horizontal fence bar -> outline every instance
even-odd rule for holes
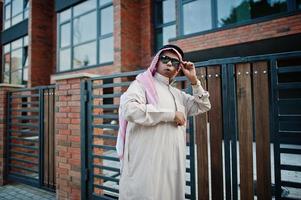
[[[92,157],[101,159],[106,160],[114,161],[119,162],[119,158],[117,157],[108,156],[100,155],[92,154]]]
[[[119,179],[114,178],[102,175],[94,174],[94,178],[98,178],[103,180],[106,181],[110,181],[114,182],[119,183]]]
[[[31,130],[19,130],[9,129],[9,131],[8,129],[9,133],[17,133],[28,134],[32,134],[36,136],[40,135],[39,134],[38,132],[35,132]]]
[[[117,136],[103,134],[101,135],[93,135],[94,138],[104,139],[108,139],[115,140],[117,139]]]
[[[301,83],[278,83],[278,89],[282,90],[285,89],[301,89]]]
[[[28,109],[24,108],[22,109],[18,108],[16,109],[11,109],[11,111],[20,112],[39,112],[39,109],[37,108],[33,109],[35,108],[32,108]]]
[[[22,141],[31,142],[38,143],[39,142],[39,138],[38,137],[34,139],[25,138],[13,136],[9,136],[9,139],[13,140],[11,139]]]
[[[115,94],[110,94],[96,95],[91,95],[92,100],[93,99],[102,98],[110,98],[119,97],[124,93],[113,93]]]
[[[101,114],[97,115],[93,115],[91,116],[95,118],[110,119],[118,119],[118,115],[116,114]]]
[[[293,149],[283,148],[279,148],[279,152],[281,153],[292,154],[297,154],[301,155],[301,149]]]
[[[27,168],[19,165],[13,164],[8,164],[10,167],[24,170],[36,173],[38,173],[38,170],[36,169]]]
[[[301,66],[288,66],[286,67],[279,67],[278,70],[278,74],[290,73],[301,72]]]
[[[34,165],[38,165],[38,163],[36,162],[31,161],[27,160],[19,159],[21,158],[10,157],[11,160],[15,160],[16,161],[30,164]]]
[[[10,119],[27,120],[39,120],[39,116],[33,116],[35,115],[31,116],[10,116]]]
[[[93,184],[93,186],[99,189],[107,190],[108,191],[112,192],[119,193],[119,190],[105,186],[96,184]]]
[[[98,108],[105,109],[118,109],[119,107],[119,105],[111,104],[105,104],[101,105],[94,105],[93,104],[92,109]]]
[[[94,128],[98,128],[103,129],[107,128],[108,129],[118,130],[119,126],[120,125],[106,124],[98,124],[96,125],[96,124],[91,126]]]
[[[24,95],[16,95],[12,94],[11,96],[10,94],[10,99],[22,98],[26,98],[31,97],[29,98],[35,97],[39,97],[39,94]]]
[[[92,147],[100,148],[108,150],[116,150],[116,147],[114,146],[104,145],[92,144]]]
[[[281,185],[284,186],[296,188],[301,188],[301,183],[286,181],[281,181]]]
[[[27,149],[38,150],[38,147],[30,146],[23,145],[19,144],[14,144],[10,143],[9,146],[14,147],[26,148]]]
[[[29,88],[25,88],[17,89],[11,92],[14,93],[28,91],[32,91],[42,89],[55,89],[56,87],[57,86],[53,84],[53,85],[42,86],[38,86]]]
[[[281,170],[293,171],[300,172],[301,172],[301,166],[286,165],[282,165],[284,164],[280,165]]]
[[[25,106],[34,105],[38,106],[39,105],[39,101],[35,101],[25,102],[19,101],[21,102],[16,101],[18,102],[12,101],[8,102],[11,104],[9,105],[15,105],[13,104]]]
[[[279,115],[278,118],[280,121],[301,121],[301,115]]]
[[[106,170],[110,171],[114,171],[115,172],[120,173],[120,169],[118,168],[111,167],[102,165],[93,164],[92,167],[93,167]]]
[[[132,82],[121,82],[117,83],[103,84],[96,85],[93,85],[92,87],[93,89],[102,88],[112,88],[129,86]]]
[[[39,127],[39,125],[35,125],[27,123],[26,124],[20,123],[10,123],[10,126],[14,126],[18,127],[16,126],[21,127],[25,127],[38,129]]]
[[[36,154],[28,153],[16,151],[11,150],[10,153],[21,155],[32,157],[36,158],[40,157]]]

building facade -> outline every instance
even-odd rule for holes
[[[107,75],[133,71],[147,68],[156,51],[166,44],[171,43],[179,46],[185,51],[185,59],[198,63],[220,63],[226,59],[240,59],[289,53],[301,51],[301,0],[143,0],[42,0],[5,0],[0,2],[2,9],[1,56],[1,85],[23,86],[29,88],[55,84],[58,96],[56,100],[56,136],[57,140],[56,165],[56,190],[58,199],[84,199],[86,185],[83,181],[88,174],[83,174],[83,169],[78,166],[82,163],[78,157],[82,156],[80,152],[80,126],[81,120],[80,111],[80,80],[61,80],[56,77],[75,77],[82,74]],[[114,83],[113,78],[104,80],[105,84]],[[102,103],[110,105],[114,103],[111,98]],[[293,65],[300,65],[300,58],[297,58]],[[6,124],[4,119],[0,123],[0,130],[5,130],[1,124]],[[0,158],[0,163],[2,168],[4,162]],[[113,92],[109,89],[102,92]],[[301,82],[297,76],[293,78]],[[1,99],[6,104],[7,100]]]

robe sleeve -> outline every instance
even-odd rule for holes
[[[193,95],[188,94],[184,92],[182,92],[183,99],[184,103],[184,105],[186,108],[187,112],[187,116],[194,116],[208,111],[211,109],[211,105],[209,99],[209,94],[208,92],[204,90],[199,81],[198,80],[198,84],[194,85],[192,85]]]
[[[161,122],[170,122],[174,121],[175,111],[166,109],[158,108],[154,105],[147,103],[145,95],[145,91],[142,87],[142,85],[135,80],[124,94],[120,103],[120,110],[121,114],[125,120],[142,125],[147,126],[152,126],[157,124]]]

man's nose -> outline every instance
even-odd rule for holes
[[[167,63],[167,65],[172,65],[172,63],[170,59]]]

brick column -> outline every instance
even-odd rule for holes
[[[83,80],[93,76],[93,75],[85,73],[80,74],[66,75],[57,75],[51,78],[56,82],[56,111],[55,115],[56,123],[55,143],[56,147],[56,185],[57,199],[63,200],[66,199],[70,199],[74,200],[81,199],[81,155],[80,134],[81,136],[80,127],[80,98],[81,100],[80,91],[80,82]]]
[[[5,173],[5,168],[6,162],[5,164],[6,156],[6,142],[5,144],[6,139],[6,135],[7,119],[7,101],[8,103],[7,95],[8,91],[11,91],[17,88],[21,88],[25,86],[6,84],[0,84],[0,185],[4,185],[5,183],[5,177],[6,171]]]

